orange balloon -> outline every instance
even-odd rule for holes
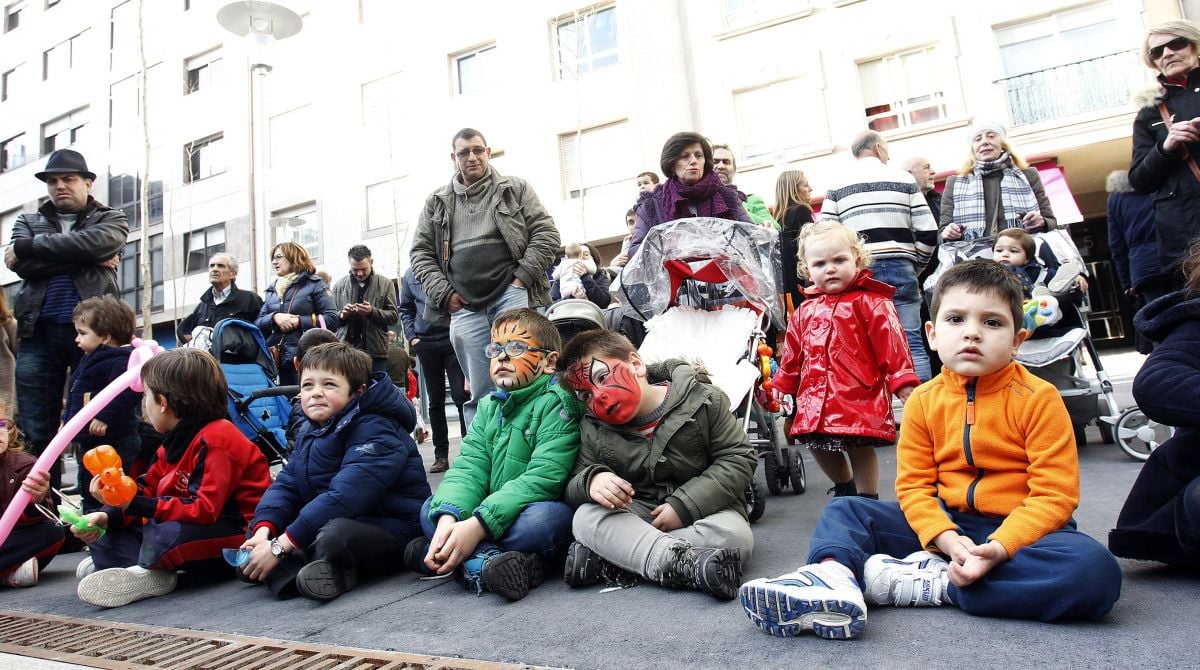
[[[122,466],[122,462],[118,453],[112,446],[106,445],[100,445],[86,452],[83,456],[83,462],[86,469],[94,475],[98,475],[107,468],[114,467],[120,469]]]
[[[120,480],[123,474],[122,469],[115,467],[108,467],[101,471],[99,477],[104,487],[115,487]]]
[[[107,505],[120,506],[128,503],[137,494],[137,486],[133,479],[125,475],[121,475],[114,486],[104,486],[101,490],[101,496]]]

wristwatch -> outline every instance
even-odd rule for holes
[[[287,553],[282,544],[279,543],[278,539],[272,539],[270,543],[270,548],[271,554],[277,558],[283,558]]]

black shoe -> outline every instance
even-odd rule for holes
[[[832,493],[834,497],[853,496],[857,495],[857,489],[853,480],[843,483],[834,483],[834,486],[826,491],[827,494]]]
[[[529,589],[538,588],[545,580],[545,567],[544,562],[541,556],[535,553],[526,553],[526,561],[529,578]]]
[[[447,458],[436,458],[429,470],[430,473],[442,473],[447,472],[450,466]]]
[[[405,547],[403,555],[403,564],[409,570],[420,575],[425,576],[434,574],[424,562],[424,560],[428,552],[430,543],[428,539],[422,536],[419,536],[410,541]]]
[[[704,548],[694,550],[696,555],[696,589],[723,600],[732,600],[737,598],[742,579],[742,563],[740,557],[740,550],[735,548],[723,548],[717,549]]]
[[[356,584],[356,575],[354,569],[342,569],[325,560],[318,560],[309,563],[299,570],[295,579],[296,587],[301,594],[312,599],[324,601],[332,600],[349,590],[353,589]]]
[[[582,543],[575,541],[569,546],[564,566],[564,581],[568,586],[573,588],[590,586],[599,584],[604,581],[603,571],[606,565],[611,565]]]
[[[680,540],[671,545],[660,575],[660,582],[663,587],[678,590],[694,589],[696,585],[696,577],[697,558],[695,550],[688,542]]]
[[[481,571],[481,577],[484,590],[496,593],[510,601],[520,600],[528,594],[531,581],[530,569],[528,556],[521,552],[509,551],[492,555],[484,561]],[[538,571],[541,571],[539,558],[538,563]]]

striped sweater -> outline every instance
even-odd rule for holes
[[[855,181],[829,190],[822,205],[821,220],[840,222],[864,236],[867,249],[875,259],[890,259],[901,258],[913,261],[918,271],[928,263],[936,244],[937,222],[918,186],[908,172],[887,166],[874,156],[866,156],[858,159],[854,175]]]

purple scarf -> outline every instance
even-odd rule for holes
[[[741,208],[740,202],[727,202],[728,194],[722,191],[723,185],[715,171],[711,171],[691,186],[685,186],[674,177],[667,180],[657,197],[660,212],[669,213],[669,220],[694,216],[707,217],[732,218],[728,214],[735,206]],[[695,204],[696,214],[692,215],[689,203]],[[733,194],[736,199],[736,191],[730,188]]]

